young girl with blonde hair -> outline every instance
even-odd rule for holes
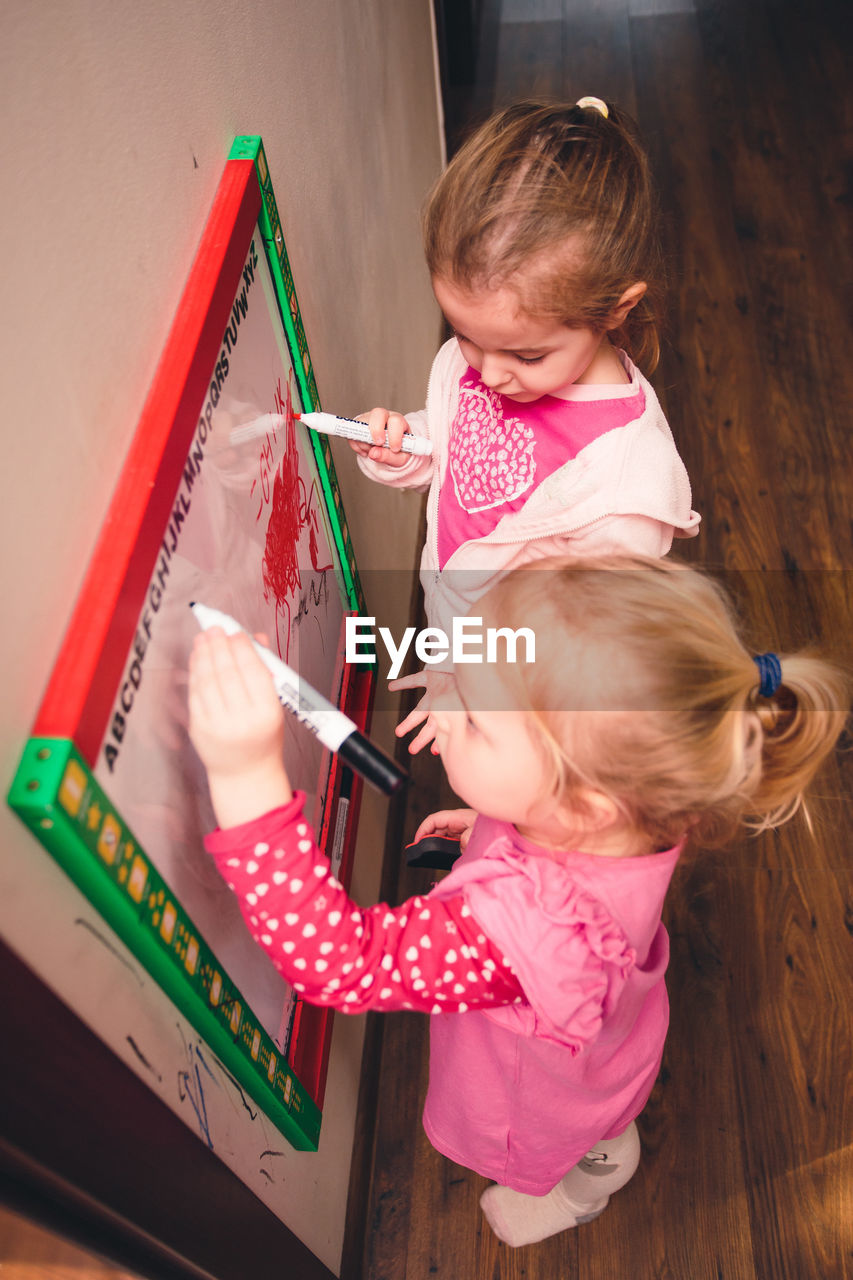
[[[378,407],[363,416],[378,443],[387,429],[389,446],[353,444],[364,472],[380,482],[429,492],[421,575],[428,624],[451,634],[453,616],[463,616],[498,574],[547,555],[625,553],[664,556],[675,537],[690,537],[698,531],[688,478],[654,391],[638,366],[651,373],[657,362],[662,268],[649,164],[629,118],[611,105],[590,97],[572,105],[522,101],[498,113],[475,132],[453,159],[429,197],[424,220],[426,255],[435,295],[455,335],[435,357],[424,411],[404,416]],[[432,457],[417,457],[399,448],[406,431],[431,438]],[[429,698],[397,730],[402,734],[426,719]],[[409,749],[422,747],[430,732],[422,728]],[[391,687],[428,683],[422,675]]]
[[[467,834],[466,849],[452,871],[427,894],[394,906],[358,907],[347,895],[317,847],[282,766],[283,715],[269,675],[247,638],[211,630],[197,637],[190,664],[190,735],[206,768],[219,829],[205,840],[259,944],[305,999],[347,1012],[415,1010],[430,1014],[430,1081],[423,1119],[428,1138],[440,1152],[494,1181],[480,1201],[495,1234],[512,1246],[533,1242],[593,1219],[637,1168],[640,1150],[636,1124],[659,1069],[669,1017],[664,975],[670,951],[660,912],[684,841],[720,841],[745,823],[759,830],[788,820],[842,728],[848,703],[847,681],[831,664],[804,654],[750,654],[739,639],[729,604],[710,578],[663,560],[609,558],[547,562],[545,569],[510,572],[477,603],[487,626],[534,629],[535,661],[461,665],[431,712],[431,728],[452,788],[471,809],[432,814],[417,832]]]

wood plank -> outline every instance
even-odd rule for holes
[[[413,1196],[420,1198],[421,1189],[414,1186],[412,1176],[412,1149],[420,1124],[420,1081],[426,1062],[425,1048],[427,1032],[426,1018],[397,1012],[385,1017],[382,1063],[379,1084],[382,1101],[375,1138],[374,1161],[363,1275],[391,1280],[405,1280],[410,1242],[414,1235],[412,1228]]]
[[[475,77],[471,85],[455,87],[445,101],[445,131],[448,158],[453,155],[473,124],[478,123],[486,118],[492,110],[493,94],[497,63],[501,0],[484,0],[480,7],[478,26]]]
[[[563,29],[561,21],[501,23],[499,28],[496,73],[492,97],[492,109],[498,109],[519,98],[544,98],[559,99],[562,94],[562,63]],[[548,58],[542,57],[543,49],[550,51]]]
[[[497,67],[493,97],[494,108],[501,107],[519,98],[536,97],[571,102],[590,94],[618,103],[633,114],[635,110],[628,27],[627,0],[592,0],[581,9],[567,2],[562,21],[502,23],[499,29]]]
[[[850,277],[850,253],[840,217],[833,215],[821,176],[814,169],[815,116],[831,131],[836,112],[829,98],[807,111],[791,100],[788,84],[801,61],[792,49],[782,58],[777,39],[767,40],[768,24],[775,38],[791,10],[746,6],[735,29],[723,24],[725,6],[704,3],[699,14],[710,106],[715,124],[715,160],[730,188],[739,241],[739,254],[747,286],[740,305],[755,309],[756,377],[764,389],[764,402],[753,428],[766,485],[775,495],[780,544],[801,567],[850,565],[848,528],[839,547],[837,521],[849,512],[853,477],[844,446],[853,394],[853,369],[833,353],[832,337],[849,331],[849,314],[838,281]],[[824,11],[820,5],[808,20],[819,29]],[[833,32],[824,30],[824,48],[833,47]]]
[[[764,477],[757,496],[771,505],[784,572],[746,575],[747,612],[786,648],[822,639],[850,662],[850,468],[846,448],[851,387],[849,363],[838,354],[849,325],[835,280],[850,268],[837,202],[837,170],[822,179],[814,157],[829,144],[841,155],[849,141],[824,81],[814,110],[804,109],[816,96],[815,67],[836,62],[837,45],[826,23],[827,5],[809,12],[808,30],[790,6],[748,6],[734,25],[724,4],[700,4],[699,25],[709,104],[715,124],[715,166],[730,190],[743,292],[739,306],[752,320],[757,371],[765,394],[750,431]],[[743,1030],[733,1041],[756,1275],[810,1277],[843,1274],[850,1247],[849,1158],[850,1131],[842,1109],[851,1074],[849,996],[851,969],[844,903],[850,903],[850,859],[841,837],[849,821],[850,778],[830,769],[825,776],[833,822],[825,809],[813,839],[797,824],[762,842],[732,849],[736,877],[720,880],[718,890],[746,942],[731,958],[731,1024]],[[726,483],[744,505],[751,497],[738,470]],[[809,68],[811,91],[805,89],[804,68]],[[806,46],[794,47],[793,28]]]
[[[718,899],[719,855],[687,857],[674,876],[664,919],[671,937],[671,961],[667,980],[671,1009],[671,1023],[662,1070],[650,1100],[638,1122],[644,1155],[638,1175],[589,1228],[589,1237],[581,1240],[581,1280],[604,1280],[612,1276],[690,1277],[694,1280],[724,1276],[729,1280],[753,1280],[749,1209],[738,1141],[739,1117],[734,1075],[733,1030],[728,1012],[725,972],[729,922]]]
[[[662,197],[671,270],[670,309],[665,346],[655,384],[691,478],[695,505],[704,517],[699,536],[690,543],[677,544],[676,552],[696,562],[747,567],[783,567],[775,542],[775,514],[768,496],[756,501],[764,479],[756,448],[754,425],[761,413],[764,391],[754,376],[758,361],[752,318],[739,302],[747,293],[747,281],[738,268],[738,242],[728,185],[713,165],[714,122],[708,115],[708,95],[695,17],[675,14],[664,19],[642,18],[631,23],[635,67],[643,67],[643,82],[638,84],[638,111]],[[740,492],[745,491],[752,498],[745,506]]]
[[[737,871],[720,885],[721,909],[735,912],[751,944],[731,949],[731,1024],[739,1030],[734,1040],[737,1092],[742,1110],[742,1146],[750,1200],[756,1274],[795,1280],[844,1274],[853,1212],[850,1178],[848,1096],[845,1084],[852,1077],[850,993],[853,970],[842,902],[830,876],[821,875],[821,849],[798,827],[766,842],[789,845],[791,867],[776,869],[757,858],[753,867]],[[846,1248],[841,1229],[848,1232]]]
[[[845,4],[819,0],[805,9],[788,0],[626,0],[615,7],[565,0],[561,34],[549,22],[490,26],[498,61],[494,80],[504,100],[544,89],[562,98],[589,91],[627,101],[647,141],[663,198],[673,285],[668,339],[656,383],[693,482],[703,530],[678,553],[714,569],[734,595],[756,650],[823,644],[853,668],[853,532],[849,451],[850,323],[843,292],[853,274],[847,222],[853,117]],[[733,841],[724,851],[692,853],[676,873],[665,913],[673,944],[669,983],[673,1019],[661,1075],[640,1122],[644,1151],[641,1169],[598,1221],[537,1246],[513,1251],[497,1242],[476,1208],[484,1180],[432,1153],[420,1128],[424,1057],[405,1114],[417,1113],[404,1176],[408,1230],[402,1266],[377,1253],[367,1280],[413,1280],[425,1276],[487,1280],[640,1280],[766,1280],[819,1280],[850,1275],[853,1256],[853,1138],[848,1104],[853,1066],[851,1012],[853,873],[847,838],[853,816],[853,754],[847,745],[819,778],[811,804],[813,835],[800,819],[773,835]],[[419,763],[406,822],[409,836],[423,812],[452,803],[431,760]],[[415,1079],[414,1046],[409,1043],[407,1072]]]
[[[562,79],[561,95],[566,101],[573,102],[586,95],[596,96],[620,106],[636,118],[637,110],[630,38],[629,0],[592,0],[581,6],[570,0],[564,0]]]

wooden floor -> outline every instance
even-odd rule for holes
[[[848,3],[737,0],[485,0],[477,85],[449,96],[449,136],[460,137],[470,116],[521,95],[544,94],[571,99],[590,93],[622,102],[640,122],[662,190],[672,282],[669,339],[655,380],[692,481],[703,529],[684,554],[722,572],[742,601],[759,649],[819,642],[850,661],[853,512],[850,219],[853,135]],[[821,779],[813,805],[814,838],[800,821],[774,835],[688,858],[677,874],[668,904],[672,1021],[663,1070],[640,1124],[645,1156],[638,1175],[596,1222],[537,1246],[513,1251],[495,1241],[476,1203],[486,1180],[442,1159],[427,1144],[419,1120],[426,1079],[426,1019],[401,1014],[371,1019],[372,1049],[364,1079],[362,1148],[370,1178],[354,1177],[345,1277],[352,1280],[837,1280],[853,1276],[853,1122],[851,1092],[853,762],[847,746]],[[418,757],[415,786],[393,842],[386,892],[395,901],[429,886],[431,873],[396,872],[396,846],[437,802],[434,768]]]

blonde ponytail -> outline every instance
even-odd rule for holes
[[[594,560],[554,560],[506,575],[476,606],[487,622],[510,628],[531,627],[536,634],[536,663],[505,666],[499,674],[515,705],[528,708],[542,743],[553,790],[569,803],[589,787],[611,798],[627,825],[644,835],[654,848],[670,848],[690,830],[704,845],[726,841],[740,825],[759,831],[780,825],[801,808],[805,789],[835,745],[849,711],[851,687],[848,675],[832,663],[809,653],[753,656],[743,643],[728,596],[709,576],[673,561],[611,556]]]
[[[751,811],[749,825],[759,831],[781,825],[802,807],[804,792],[825,759],[831,752],[844,726],[850,694],[849,679],[840,669],[820,658],[804,654],[780,655],[782,679],[778,690],[769,698],[756,697],[754,706],[762,733],[760,773],[749,798]]]

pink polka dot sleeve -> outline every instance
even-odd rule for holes
[[[291,803],[242,826],[212,832],[204,843],[238,900],[252,936],[290,983],[307,1001],[353,1013],[407,1009],[429,1013],[456,1012],[523,1001],[522,988],[505,958],[480,929],[462,896],[441,901],[428,896],[411,898],[398,907],[358,908],[334,876],[302,815],[303,795],[298,792]]]

